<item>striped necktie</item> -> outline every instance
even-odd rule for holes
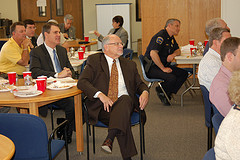
[[[118,99],[118,72],[116,64],[116,60],[114,58],[113,62],[111,72],[109,83],[108,97],[114,102]]]
[[[58,60],[55,49],[53,49],[54,60],[57,72],[58,73],[60,73],[62,71],[59,60]]]

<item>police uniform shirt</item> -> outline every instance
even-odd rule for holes
[[[175,50],[179,49],[179,47],[174,37],[175,36],[170,37],[166,30],[167,29],[163,29],[153,36],[147,48],[147,50],[145,54],[148,58],[149,59],[151,59],[150,55],[150,51],[153,50],[157,50],[158,52],[158,54],[162,63],[165,67],[169,65],[170,63],[167,62],[167,58],[169,54],[170,56]]]

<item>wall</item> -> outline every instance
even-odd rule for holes
[[[232,1],[226,0],[222,0],[221,11],[221,16],[226,22],[230,28],[231,30],[231,35],[236,37],[240,37],[239,22],[240,24],[239,18],[240,12],[239,8],[240,2],[239,0],[230,0]]]
[[[11,20],[13,20],[13,22],[19,21],[18,20],[18,11],[17,0],[0,0],[1,1],[0,8],[1,18],[7,18]]]
[[[89,36],[90,38],[90,39],[95,38],[97,37],[93,34],[89,34],[88,32],[94,30],[96,30],[97,26],[96,21],[96,11],[95,4],[99,4],[116,3],[116,0],[83,0],[83,7],[84,25],[84,34]],[[135,51],[137,51],[137,39],[141,38],[142,36],[141,26],[141,22],[136,22],[136,19],[135,0],[118,0],[117,3],[132,3],[131,6],[131,21],[132,45],[132,49]],[[92,50],[97,49],[97,46],[92,46]],[[110,31],[110,28],[109,29]]]

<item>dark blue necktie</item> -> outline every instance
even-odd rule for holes
[[[60,73],[62,71],[59,60],[58,60],[55,49],[53,51],[54,56],[54,60],[57,72]]]

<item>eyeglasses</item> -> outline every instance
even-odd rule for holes
[[[114,43],[109,43],[106,45],[122,45],[123,47],[123,43],[121,42],[116,42]]]

